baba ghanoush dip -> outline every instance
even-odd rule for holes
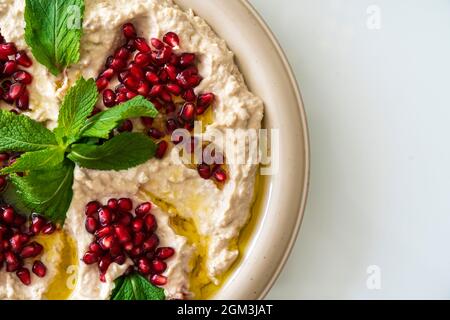
[[[148,299],[198,299],[209,298],[201,290],[208,286],[219,286],[239,256],[238,238],[251,216],[259,165],[253,161],[242,163],[227,162],[228,152],[247,153],[240,143],[233,143],[225,150],[213,151],[214,156],[223,155],[224,162],[185,164],[173,160],[181,151],[172,134],[177,128],[206,137],[233,129],[235,141],[240,141],[239,130],[260,130],[263,117],[263,101],[249,91],[227,45],[201,17],[196,16],[192,10],[183,10],[170,0],[135,0],[81,1],[82,28],[77,62],[69,64],[57,75],[43,63],[26,37],[26,6],[43,0],[0,0],[0,109],[30,118],[51,131],[58,127],[62,102],[80,78],[94,80],[99,95],[91,115],[113,110],[121,104],[142,96],[158,110],[158,116],[128,117],[108,137],[142,132],[154,147],[154,155],[141,163],[122,170],[101,170],[103,164],[84,165],[93,159],[75,153],[75,146],[65,148],[71,168],[67,179],[72,195],[63,220],[54,220],[44,212],[33,210],[31,216],[23,216],[20,208],[0,193],[0,299],[130,299],[121,290],[129,281],[139,282]],[[0,189],[6,193],[18,181],[34,175],[25,170],[17,175],[0,174]],[[3,149],[0,153],[0,168],[12,166],[24,153]],[[203,150],[214,145],[207,137],[200,143],[193,137],[188,145]],[[126,146],[109,155],[109,160],[132,155]],[[97,145],[109,140],[83,138],[82,143]]]

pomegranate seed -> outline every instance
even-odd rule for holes
[[[121,125],[118,129],[119,132],[132,132],[133,128],[133,124],[131,120],[124,120]]]
[[[142,125],[143,125],[147,128],[150,128],[153,124],[153,118],[149,117],[142,117],[140,118]]]
[[[114,198],[108,200],[107,205],[109,209],[114,210],[118,209],[118,200]]]
[[[126,91],[126,96],[127,100],[130,100],[137,96],[137,94],[131,91],[126,90],[128,91]]]
[[[10,76],[17,71],[17,63],[14,61],[8,61],[4,64],[3,69],[3,74]]]
[[[144,223],[144,222],[141,218],[137,217],[131,222],[131,227],[134,232],[139,232],[143,229]]]
[[[33,263],[33,265],[32,270],[34,274],[41,278],[45,277],[47,270],[46,266],[40,261],[38,260]]]
[[[138,246],[142,245],[145,239],[145,234],[142,232],[138,232],[134,234],[133,239],[133,244],[134,246]]]
[[[147,231],[151,233],[152,232],[156,231],[157,227],[157,222],[155,216],[151,214],[147,214],[144,219],[145,224],[146,228]]]
[[[168,62],[172,54],[172,49],[169,47],[165,46],[163,49],[157,52],[152,53],[152,58],[158,65],[162,65]]]
[[[19,252],[23,247],[24,244],[29,241],[29,236],[28,236],[24,234],[16,234],[9,240],[11,249],[15,252]]]
[[[24,84],[31,84],[32,80],[32,77],[28,72],[24,71],[18,71],[13,74],[13,78],[16,82],[20,82]]]
[[[136,38],[135,41],[135,45],[137,50],[143,53],[147,53],[151,52],[151,48],[150,47],[144,38]]]
[[[102,254],[102,252],[103,252],[101,247],[98,243],[94,242],[89,245],[89,251],[98,255]]]
[[[165,141],[161,141],[157,146],[156,152],[155,155],[156,158],[161,159],[164,157],[168,148],[168,143]]]
[[[179,126],[176,120],[177,119],[168,119],[166,122],[166,127],[168,132],[171,133],[177,129],[178,129]]]
[[[178,96],[180,95],[182,90],[181,87],[175,84],[167,84],[166,87],[167,91],[176,96]]]
[[[99,229],[95,232],[95,236],[98,238],[102,238],[108,235],[110,235],[114,233],[113,227],[109,226],[107,226]]]
[[[166,260],[170,258],[175,254],[175,250],[173,248],[169,247],[161,247],[156,250],[156,257],[162,260]]]
[[[153,285],[158,286],[162,286],[166,284],[167,284],[167,278],[161,275],[154,274],[150,279],[150,281]]]
[[[116,94],[110,89],[108,89],[103,92],[103,102],[105,106],[109,108],[115,105],[116,101]]]
[[[154,234],[152,234],[149,238],[145,240],[142,247],[145,253],[152,251],[159,245],[159,238]]]
[[[114,69],[110,68],[107,69],[101,73],[100,78],[104,78],[108,80],[111,80],[113,77],[115,73]]]
[[[186,67],[190,66],[194,64],[196,59],[196,55],[192,53],[183,53],[180,58],[180,60],[179,65],[182,67]]]
[[[183,107],[180,112],[180,115],[184,121],[190,121],[194,120],[196,111],[195,109],[195,105],[191,103],[186,103]]]
[[[25,85],[21,83],[14,83],[10,88],[9,93],[9,97],[10,95],[11,99],[15,100],[21,96],[25,89]]]
[[[206,164],[200,164],[198,167],[198,172],[200,176],[201,177],[207,180],[211,178],[211,171],[210,167]]]
[[[128,242],[124,244],[123,245],[123,249],[128,252],[130,252],[134,247],[134,246],[132,242]]]
[[[157,129],[153,128],[150,128],[148,131],[148,135],[153,138],[157,140],[162,139],[160,138],[164,137],[164,133],[163,133]]]
[[[134,60],[137,65],[143,67],[147,66],[151,63],[152,59],[151,55],[146,53],[138,53],[135,57],[135,59]]]
[[[132,39],[136,38],[137,34],[135,27],[132,23],[127,23],[123,25],[122,29],[124,36],[128,39]]]
[[[133,247],[131,251],[130,250],[129,254],[132,258],[136,258],[142,255],[143,251],[143,249],[139,247]]]
[[[155,85],[159,83],[159,78],[157,74],[151,71],[147,71],[145,75],[146,79],[152,84]]]
[[[8,272],[12,272],[16,271],[20,268],[22,264],[18,257],[13,253],[9,251],[8,251],[4,253],[6,265],[7,265],[6,270]]]
[[[145,216],[148,212],[149,213],[152,208],[152,204],[150,202],[146,202],[141,204],[135,209],[136,216],[141,217]]]
[[[161,85],[154,85],[151,90],[149,94],[149,96],[153,97],[157,97],[163,90],[163,86]]]
[[[176,67],[172,65],[167,65],[166,63],[165,67],[165,71],[166,71],[168,76],[170,80],[175,81],[177,76],[177,71]]]
[[[127,212],[132,210],[133,206],[133,203],[131,199],[127,198],[120,198],[118,202],[119,208],[123,211]]]
[[[148,95],[150,91],[150,88],[147,82],[143,81],[142,81],[137,89],[137,93],[138,93],[144,97]]]
[[[199,95],[197,102],[197,105],[200,107],[206,108],[210,106],[214,101],[215,97],[214,94],[210,93],[207,93]]]
[[[32,61],[29,57],[25,51],[21,50],[16,53],[15,58],[16,62],[20,65],[27,68],[32,66],[33,62]]]
[[[145,258],[140,258],[137,263],[139,272],[144,275],[148,275],[151,273],[152,269],[149,260]]]
[[[109,84],[109,80],[103,77],[99,78],[98,78],[96,82],[97,88],[99,92],[100,90],[100,92],[104,90]]]
[[[163,48],[164,47],[164,43],[160,40],[156,38],[152,38],[151,41],[152,46],[159,50]]]
[[[129,68],[129,71],[131,75],[138,79],[142,81],[144,78],[144,73],[142,69],[136,64],[131,64]]]
[[[164,87],[160,93],[160,98],[164,101],[169,103],[172,102],[172,98],[170,94],[166,91],[165,92]]]
[[[20,268],[16,273],[17,276],[23,284],[27,286],[31,284],[31,278],[29,270],[26,268]]]
[[[139,80],[132,76],[127,76],[129,77],[125,78],[123,84],[125,85],[127,89],[134,91],[135,90],[139,87]]]
[[[125,255],[121,254],[114,258],[113,262],[119,265],[123,265],[126,261],[126,259]]]
[[[15,214],[13,209],[9,207],[8,208],[4,208],[1,216],[4,223],[5,222],[7,224],[12,224],[15,218]]]
[[[130,72],[128,71],[123,71],[118,74],[118,79],[120,83],[123,83],[124,82],[126,78],[130,76]],[[116,89],[120,87],[120,85],[116,88]]]
[[[0,44],[0,55],[3,56],[9,56],[14,55],[17,53],[17,49],[15,45],[12,43],[4,43]]]
[[[116,236],[120,243],[125,243],[131,241],[131,236],[126,227],[122,225],[119,225],[115,227],[115,232]]]
[[[117,95],[116,104],[120,104],[128,100],[127,97],[126,93],[120,93],[118,94]]]
[[[42,232],[42,233],[46,235],[50,235],[54,233],[56,229],[56,227],[53,223],[49,222],[43,227]]]
[[[184,100],[188,102],[195,102],[197,98],[193,89],[189,89],[185,91],[182,97],[183,97]]]
[[[172,54],[172,55],[169,60],[169,63],[175,66],[178,66],[180,61],[180,57],[175,54]]]
[[[107,207],[103,207],[98,210],[99,220],[101,226],[106,226],[112,223],[112,214],[109,208]]]
[[[180,42],[179,38],[177,34],[173,32],[168,32],[163,38],[163,40],[164,42],[172,47],[178,47]]]
[[[153,272],[157,274],[160,274],[164,272],[167,268],[167,264],[164,262],[156,259],[152,261],[152,265],[151,267]]]
[[[116,51],[114,56],[116,59],[123,60],[128,60],[131,54],[129,50],[125,47],[121,47]]]
[[[23,93],[21,95],[16,101],[16,107],[21,110],[24,111],[25,111],[29,109],[29,94],[28,90],[25,89]]]
[[[132,213],[122,213],[119,218],[118,221],[118,223],[124,226],[128,226],[130,225],[133,218],[134,217],[130,214]]]
[[[34,241],[29,244],[25,246],[24,246],[20,253],[20,257],[24,259],[25,259],[38,256],[39,255],[42,253],[43,249],[42,245]]]
[[[98,227],[98,223],[96,219],[92,217],[87,217],[85,223],[85,227],[88,233],[93,234],[95,233]]]
[[[115,237],[112,235],[110,235],[100,239],[98,243],[100,243],[99,244],[103,250],[108,250],[112,248],[115,243]]]
[[[109,67],[113,69],[113,70],[117,72],[125,67],[126,63],[124,60],[116,58],[113,58]]]
[[[91,201],[93,202],[89,202],[86,206],[86,208],[85,212],[86,216],[92,216],[97,213],[101,205],[100,204],[98,201]]]
[[[85,253],[82,260],[84,260],[82,261],[88,265],[90,265],[98,262],[99,258],[95,253],[89,251]]]
[[[221,183],[225,182],[227,180],[227,176],[226,172],[222,169],[219,168],[219,169],[215,171],[213,175],[216,180],[217,181]]]

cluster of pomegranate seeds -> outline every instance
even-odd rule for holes
[[[197,96],[194,90],[203,79],[200,74],[196,65],[198,59],[194,53],[176,53],[173,49],[178,49],[180,42],[178,35],[173,32],[167,33],[162,40],[153,37],[148,43],[146,39],[138,36],[135,26],[128,22],[122,27],[123,34],[126,40],[124,45],[118,48],[112,56],[108,57],[104,70],[97,79],[98,90],[102,93],[104,106],[109,108],[133,98],[137,95],[143,96],[153,103],[162,115],[161,124],[157,126],[151,118],[141,118],[143,125],[147,128],[149,136],[158,142],[156,157],[162,159],[168,149],[168,143],[162,139],[166,136],[172,134],[177,128],[184,128],[190,131],[194,130],[194,122],[198,116],[204,114],[213,103],[215,99],[214,93],[204,93]],[[133,131],[133,125],[131,121],[125,121],[119,131]],[[114,88],[109,87],[117,77],[119,84]]]
[[[132,269],[147,277],[152,284],[159,286],[165,285],[168,279],[161,274],[168,268],[164,261],[175,255],[175,249],[168,247],[159,247],[159,239],[155,232],[158,228],[155,216],[151,214],[152,204],[148,202],[143,203],[137,206],[132,215],[133,205],[132,199],[127,198],[108,200],[107,204],[103,205],[96,201],[88,203],[85,210],[86,218],[85,225],[87,232],[94,235],[94,240],[90,245],[82,260],[88,265],[97,264],[100,272],[100,280],[104,282],[106,273],[112,262],[123,266],[128,256],[134,263]]]
[[[6,265],[6,272],[15,272],[17,276],[24,285],[31,285],[31,277],[30,270],[24,266],[27,259],[36,259],[43,251],[43,246],[37,242],[33,241],[33,237],[41,233],[46,235],[50,235],[56,230],[56,226],[42,217],[36,214],[32,215],[29,224],[25,217],[19,214],[9,205],[2,205],[0,208],[0,271]],[[45,277],[47,269],[45,265],[39,260],[34,260],[31,271],[38,277]]]
[[[14,43],[5,41],[4,37],[0,34],[0,99],[11,105],[15,104],[16,108],[12,111],[18,113],[29,109],[29,92],[26,87],[30,85],[33,79],[31,74],[20,68],[28,68],[32,66],[32,60],[30,59],[25,51],[17,49]]]

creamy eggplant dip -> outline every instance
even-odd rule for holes
[[[196,16],[192,10],[183,10],[170,0],[141,0],[85,1],[79,61],[69,66],[59,75],[54,75],[35,59],[25,37],[25,0],[0,0],[0,25],[3,43],[14,43],[18,51],[22,51],[33,63],[19,63],[19,68],[32,76],[25,88],[11,89],[19,75],[10,75],[12,83],[3,84],[8,75],[0,70],[1,100],[0,109],[13,110],[43,124],[51,130],[57,127],[61,102],[80,77],[96,80],[99,96],[94,113],[109,109],[140,95],[152,102],[160,112],[156,118],[134,118],[124,121],[115,132],[143,132],[155,142],[155,156],[143,164],[124,170],[95,170],[75,165],[73,173],[73,196],[63,225],[53,224],[49,220],[30,222],[38,228],[24,243],[35,242],[43,246],[42,252],[22,261],[18,270],[4,255],[12,249],[4,248],[0,256],[0,299],[111,299],[118,284],[117,279],[129,273],[133,268],[156,287],[163,288],[165,299],[201,299],[201,288],[210,284],[218,285],[240,255],[237,244],[240,233],[250,219],[258,167],[255,163],[244,164],[220,163],[188,165],[173,162],[173,158],[179,151],[171,139],[171,132],[179,128],[192,132],[195,121],[201,121],[204,136],[233,129],[260,129],[263,117],[263,102],[248,89],[227,45],[201,17]],[[4,225],[9,241],[15,231],[7,231],[8,204],[3,203],[0,212],[0,226]],[[0,164],[7,166],[14,153],[0,153]],[[231,148],[232,152],[247,153],[237,142]],[[0,69],[5,67],[6,61],[1,62],[2,49],[0,45]],[[21,259],[22,247],[16,255]],[[15,52],[15,59],[22,58]]]

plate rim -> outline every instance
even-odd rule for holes
[[[304,190],[301,200],[295,227],[280,263],[275,272],[273,273],[264,290],[262,290],[257,299],[262,301],[267,296],[282,272],[290,256],[297,241],[305,213],[310,187],[311,160],[310,147],[310,140],[309,127],[303,100],[299,84],[292,67],[283,48],[273,32],[265,21],[261,14],[256,9],[248,0],[238,0],[252,14],[260,26],[264,31],[274,47],[283,64],[285,70],[290,80],[291,85],[296,97],[298,108],[300,113],[301,123],[304,139],[305,165],[304,163],[305,176],[302,189]]]

